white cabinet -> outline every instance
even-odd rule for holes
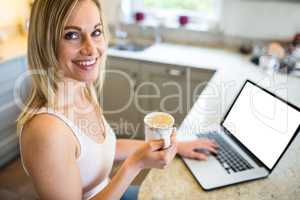
[[[18,84],[18,79],[21,77],[26,70],[26,60],[24,56],[17,58],[2,62],[0,65],[0,166],[5,164],[8,161],[13,158],[19,153],[18,144],[18,140],[16,132],[16,125],[15,121],[21,110],[16,104],[16,99],[19,93],[16,93],[16,88],[20,88],[22,94],[26,88],[26,82],[19,82],[21,84]]]
[[[178,127],[191,108],[195,100],[194,94],[200,94],[212,76],[214,72],[209,70],[186,67],[157,63],[133,60],[114,57],[109,57],[107,64],[107,76],[103,90],[102,103],[105,112],[105,116],[116,132],[118,137],[144,138],[144,128],[143,119],[146,114],[153,111],[162,111],[167,112],[173,115],[176,121]],[[110,113],[111,110],[116,112]]]

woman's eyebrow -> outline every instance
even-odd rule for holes
[[[64,30],[73,29],[75,29],[79,31],[83,30],[79,27],[75,26],[65,26]]]
[[[79,27],[75,26],[70,25],[72,26],[65,26],[64,30],[73,29],[80,31],[83,30]],[[102,26],[102,24],[101,23],[98,23],[94,26],[95,30],[98,26]]]
[[[94,27],[95,28],[99,27],[97,26],[102,26],[102,24],[101,23],[97,23]]]

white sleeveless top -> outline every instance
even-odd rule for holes
[[[105,127],[106,133],[105,138],[103,142],[99,144],[94,141],[86,135],[69,119],[64,115],[60,113],[55,112],[51,109],[43,108],[36,113],[38,114],[45,113],[53,115],[61,120],[71,129],[73,133],[77,138],[80,145],[80,155],[76,160],[80,173],[81,178],[82,188],[84,188],[95,182],[99,184],[89,190],[90,191],[83,192],[83,199],[86,200],[90,199],[103,189],[110,181],[109,177],[112,167],[115,155],[116,143],[116,136],[111,128],[105,120]],[[29,175],[24,164],[22,160],[22,153],[21,154],[21,159],[23,167],[25,172]],[[20,151],[22,152],[21,145],[21,132],[19,137],[20,143]]]

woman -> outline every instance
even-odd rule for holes
[[[106,50],[108,40],[99,0],[35,0],[32,10],[30,22],[28,44],[28,62],[32,77],[32,92],[26,106],[18,119],[18,131],[20,135],[20,145],[23,167],[32,180],[40,199],[68,200],[85,199],[117,199],[124,198],[130,193],[127,189],[132,181],[143,168],[165,168],[171,161],[177,152],[183,156],[200,159],[205,159],[206,155],[194,151],[195,148],[206,148],[212,152],[215,152],[216,145],[209,141],[197,141],[176,143],[175,133],[173,133],[171,146],[163,151],[163,141],[159,140],[147,143],[135,140],[116,140],[114,133],[105,120],[97,98],[103,83],[105,70]],[[125,160],[113,178],[109,180],[109,176],[114,160]]]

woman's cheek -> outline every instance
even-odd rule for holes
[[[105,54],[107,50],[107,45],[104,43],[102,43],[99,48],[100,50],[101,55]]]

